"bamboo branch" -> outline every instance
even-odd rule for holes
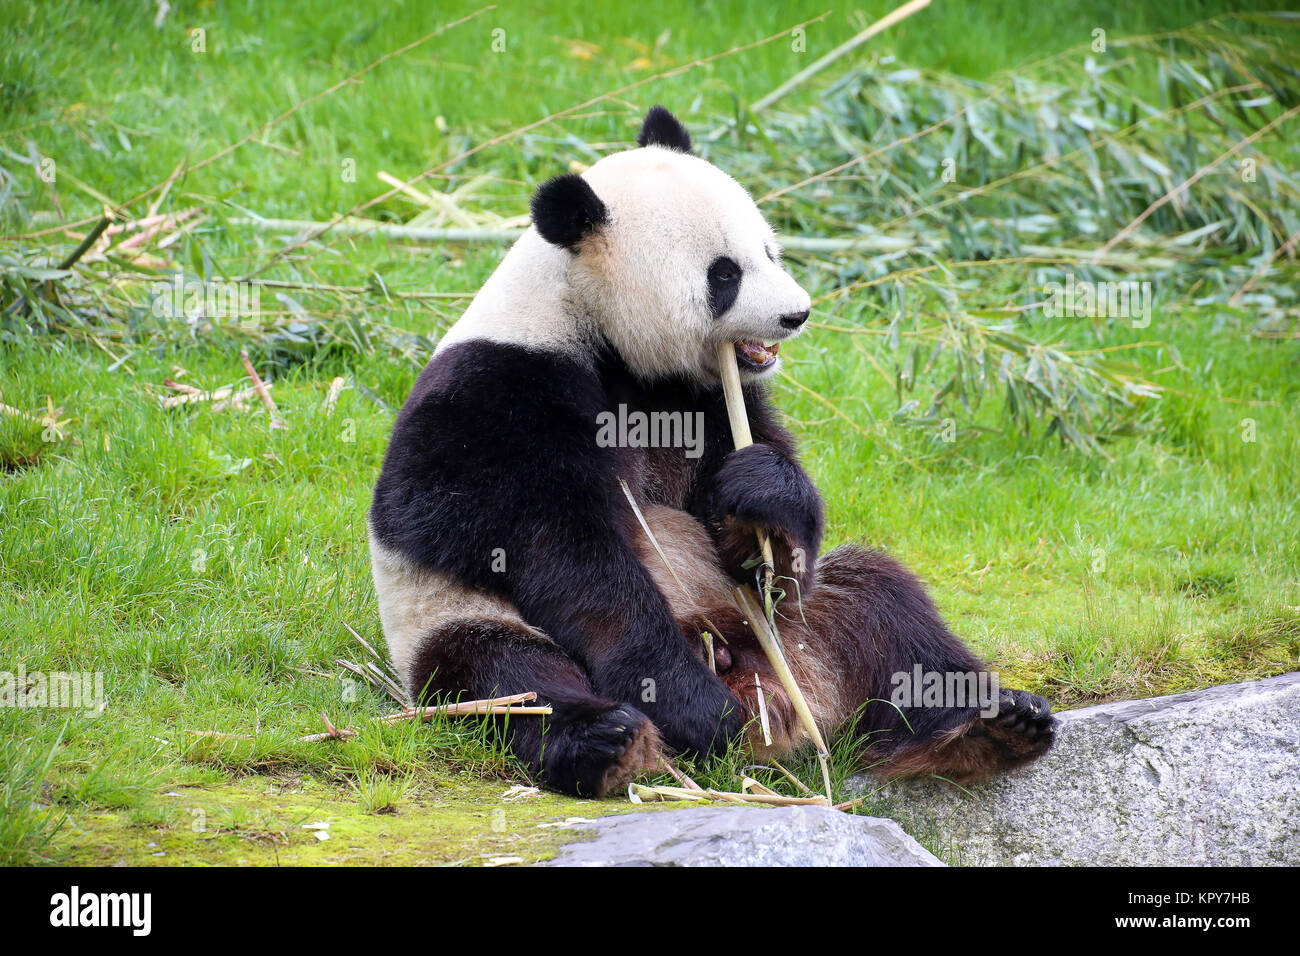
[[[753,103],[749,110],[753,113],[758,113],[786,96],[811,78],[853,51],[878,34],[928,6],[931,0],[910,0],[817,60]]]
[[[457,155],[441,161],[432,167],[405,181],[405,186],[411,186],[459,164],[480,152],[527,133],[532,130],[572,115],[599,103],[608,101],[617,102],[627,94],[646,85],[688,72],[721,59],[748,51],[785,37],[792,30],[823,20],[829,15],[829,11],[759,40],[737,46],[672,67],[662,72],[641,78],[616,89],[605,92],[478,143]],[[321,228],[275,251],[263,265],[245,278],[260,274],[306,243],[318,240],[327,232],[334,230],[337,222],[346,217],[338,217],[333,222],[323,224]],[[352,206],[349,213],[361,212],[387,201],[399,191],[391,187],[387,192]]]
[[[113,221],[114,213],[111,209],[106,207],[102,216],[99,221],[94,227],[83,239],[73,252],[60,263],[58,267],[61,270],[69,269],[91,248]]]
[[[674,766],[673,762],[661,752],[658,755],[659,765],[671,775],[682,788],[697,792],[703,792],[703,789],[694,780]]]
[[[1094,258],[1103,256],[1140,226],[1154,212],[1186,191],[1197,182],[1243,148],[1273,129],[1300,113],[1300,104],[1277,116],[1264,126],[1239,141],[1212,161],[1199,168],[1195,173],[1154,201],[1141,213],[1115,235],[1097,251]]]
[[[779,762],[772,758],[771,762],[775,768],[807,795],[812,795],[813,791]]]

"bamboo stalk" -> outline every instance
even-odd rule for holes
[[[828,758],[829,750],[817,726],[810,709],[787,663],[772,620],[771,577],[774,566],[771,544],[767,534],[759,531],[759,541],[765,564],[765,607],[759,607],[744,588],[736,588],[736,598],[763,650],[787,693],[806,732],[816,747],[824,782],[826,803],[832,801]],[[717,358],[734,446],[739,449],[753,444],[733,342],[727,341],[718,345]]]
[[[421,242],[510,243],[522,236],[526,230],[514,228],[436,228],[401,225],[362,219],[343,219],[333,224],[332,231],[344,236],[370,235],[404,241]],[[936,233],[901,236],[874,233],[850,237],[816,236],[781,236],[781,244],[784,251],[823,254],[858,252],[890,253],[916,248],[925,249],[936,248],[946,239]],[[1020,248],[1025,255],[1077,259],[1123,268],[1166,269],[1178,264],[1174,259],[1141,254],[1105,252],[1099,249],[1080,249],[1024,243]],[[329,223],[315,221],[233,217],[230,223],[263,231],[295,234],[325,228]],[[312,286],[296,283],[251,280],[263,285],[306,289],[310,291],[338,291],[363,292],[361,287]],[[470,298],[474,293],[402,293],[395,298]]]
[[[806,794],[812,795],[813,791],[779,762],[772,758],[771,762],[775,768],[798,787],[802,791]]]
[[[927,7],[932,0],[910,0],[874,23],[787,80],[779,86],[752,104],[751,112],[758,113],[789,94],[809,79],[844,57],[873,37],[899,22]]]
[[[817,726],[810,709],[789,667],[780,644],[769,621],[748,590],[738,587],[735,591],[736,600],[748,620],[753,631],[787,693],[803,727],[816,748],[822,772],[827,803],[831,798],[831,788],[829,770],[829,749]]]
[[[771,747],[772,742],[770,727],[770,721],[766,705],[766,698],[763,691],[759,674],[755,672],[754,677],[755,681],[756,699],[759,711],[760,727],[763,733],[765,746]]]
[[[717,351],[719,369],[734,446],[737,450],[753,445],[753,440],[745,408],[743,392],[733,342],[727,341],[720,344]],[[774,562],[772,547],[768,535],[760,530],[758,539],[764,562],[764,602],[766,611],[771,614],[771,602],[770,593]]]
[[[424,707],[411,707],[377,718],[377,722],[389,724],[416,719],[426,722],[439,715],[455,716],[494,715],[550,715],[553,710],[551,706],[525,706],[536,699],[536,692],[525,692],[509,696]],[[339,728],[334,725],[322,710],[321,717],[327,731],[298,737],[299,743],[311,743],[329,740],[344,740],[357,736],[358,731],[351,727]],[[186,733],[194,736],[226,740],[252,741],[256,739],[256,734],[236,734],[210,730],[187,730]],[[687,783],[695,784],[686,777]]]
[[[670,759],[660,752],[658,758],[659,765],[674,778],[681,787],[694,792],[704,792],[702,788],[691,778],[677,768]]]

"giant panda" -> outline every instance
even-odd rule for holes
[[[892,698],[894,674],[969,673],[984,667],[948,629],[915,576],[883,553],[846,545],[819,557],[824,505],[768,399],[765,382],[780,366],[779,345],[801,333],[811,298],[785,270],[773,231],[743,186],[693,152],[689,134],[670,112],[657,106],[646,115],[635,148],[609,155],[585,170],[546,181],[531,199],[532,222],[436,349],[397,417],[369,513],[370,550],[382,625],[394,665],[412,697],[424,701],[483,698],[532,691],[553,713],[501,721],[511,752],[551,787],[574,795],[603,797],[657,764],[661,752],[714,756],[745,733],[759,757],[783,757],[805,742],[797,716],[730,594],[738,582],[753,583],[757,528],[770,534],[782,600],[776,618],[790,665],[821,728],[853,735],[881,775],[937,774],[965,782],[1032,760],[1052,744],[1054,719],[1045,700],[1022,691],[1002,691],[994,714],[975,706],[899,706]],[[601,422],[617,410],[681,414],[704,425],[692,448],[601,440]],[[717,364],[717,346],[735,342],[755,444],[734,451]],[[710,667],[701,633],[720,629]]]

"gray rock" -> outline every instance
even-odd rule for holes
[[[824,807],[724,807],[712,806],[611,816],[580,826],[597,834],[595,840],[567,845],[548,866],[941,866],[945,865],[909,836],[894,821],[847,814]]]
[[[1057,741],[1052,751],[1033,765],[965,791],[938,780],[895,782],[881,788],[882,810],[902,821],[912,834],[942,834],[933,844],[951,862],[967,864],[1104,865],[1300,865],[1300,672],[1273,678],[1150,699],[1114,703],[1061,713]],[[865,775],[850,782],[861,792],[881,785]]]

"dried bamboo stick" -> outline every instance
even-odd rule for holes
[[[829,750],[817,726],[810,709],[788,665],[782,649],[769,621],[756,601],[746,589],[738,587],[735,591],[737,603],[745,614],[754,633],[788,695],[800,721],[817,750],[817,756],[821,766],[826,800],[830,803],[831,791],[829,768]]]
[[[773,794],[755,793],[740,793],[715,790],[711,788],[701,791],[681,787],[653,786],[631,783],[629,787],[629,796],[645,802],[714,800],[737,804],[759,804],[779,806],[828,806],[830,801],[825,797],[820,795],[812,797],[791,797]]]
[[[688,775],[676,768],[670,759],[662,754],[662,751],[658,756],[659,764],[677,781],[679,785],[688,790],[699,792],[704,790]]]
[[[537,706],[521,706],[537,699],[534,691],[495,698],[424,707],[412,707],[380,718],[381,722],[391,723],[404,720],[419,719],[426,722],[439,715],[456,716],[486,715],[491,714],[549,715],[553,711],[549,705]]]
[[[410,707],[377,719],[379,723],[392,723],[417,719],[426,722],[439,715],[458,716],[487,715],[549,715],[553,712],[550,706],[524,706],[537,698],[534,691],[509,696],[418,708]],[[322,710],[321,717],[327,731],[308,735],[298,738],[298,742],[318,742],[331,739],[344,739],[355,737],[358,732],[353,727],[337,728]],[[207,730],[187,730],[189,735],[220,739],[250,741],[256,739],[256,734],[236,734]]]
[[[803,792],[808,795],[812,795],[813,791],[779,762],[772,758],[771,762],[774,767],[788,779],[792,782]]]
[[[280,420],[277,407],[268,390],[253,366],[247,350],[241,348],[240,355],[241,361],[257,395],[268,411],[270,418],[270,428],[275,429],[282,429],[287,427],[284,422]]]

